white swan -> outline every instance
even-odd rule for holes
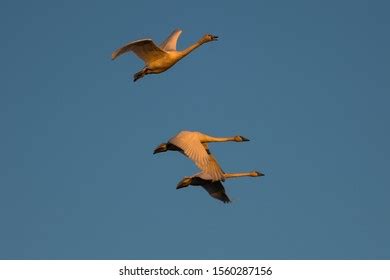
[[[242,136],[224,137],[214,137],[195,131],[181,131],[166,143],[162,143],[154,150],[154,154],[169,151],[178,151],[182,153],[192,160],[200,169],[210,175],[213,181],[224,181],[224,173],[212,154],[209,151],[207,143],[212,142],[226,142],[230,141],[239,142],[249,141],[248,139]]]
[[[190,185],[195,186],[200,186],[204,188],[209,194],[211,196],[216,199],[220,200],[225,203],[231,202],[225,191],[225,189],[221,182],[222,181],[213,181],[211,176],[205,172],[201,172],[190,177],[184,177],[178,184],[176,188],[178,189],[186,187]],[[256,177],[260,176],[264,176],[264,174],[260,172],[256,171],[251,172],[235,173],[224,173],[224,176],[226,179],[247,176]]]
[[[112,53],[112,60],[125,53],[132,51],[141,59],[145,62],[145,67],[134,75],[134,82],[139,79],[148,74],[157,74],[167,70],[195,49],[205,43],[218,40],[218,36],[207,34],[194,44],[182,51],[177,51],[176,48],[177,41],[182,31],[177,28],[159,47],[150,39],[143,39],[131,42],[118,49]]]

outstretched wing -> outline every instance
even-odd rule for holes
[[[164,50],[165,51],[175,51],[176,49],[177,41],[182,32],[183,31],[179,29],[175,29],[170,35],[164,42],[160,44],[160,48]]]
[[[184,154],[189,157],[193,161],[194,161],[197,166],[202,169],[209,164],[209,156],[202,144],[198,139],[195,134],[189,131],[182,131],[168,141],[183,150]]]
[[[201,186],[209,193],[209,195],[216,199],[217,199],[225,203],[230,203],[231,201],[227,195],[225,191],[225,189],[220,181],[211,182],[213,181],[206,181],[208,182]]]
[[[125,53],[132,51],[141,59],[147,64],[163,57],[167,54],[166,52],[157,46],[155,44],[151,39],[143,39],[137,41],[131,42],[123,46],[112,53],[112,60],[116,59],[119,56]]]
[[[192,160],[202,171],[207,173],[211,176],[213,181],[224,180],[223,172],[220,167],[216,161],[213,157],[209,155],[206,149],[207,145],[200,142],[197,134],[189,131],[183,131],[178,134],[168,141],[183,150],[184,154]]]
[[[206,151],[209,157],[209,163],[207,167],[203,170],[203,172],[207,172],[211,177],[213,181],[219,180],[223,181],[225,180],[224,173],[226,172],[224,172],[214,156],[210,151],[210,150],[207,143],[202,143],[202,144]]]

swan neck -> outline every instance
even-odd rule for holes
[[[217,137],[207,136],[204,142],[222,142],[235,141],[235,138],[233,137]]]
[[[226,179],[241,177],[247,177],[252,176],[251,172],[242,172],[240,173],[225,173],[224,176]]]
[[[182,57],[184,57],[188,55],[190,53],[197,48],[203,44],[199,41],[197,42],[183,50],[182,52],[181,50]]]

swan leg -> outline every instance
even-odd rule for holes
[[[135,79],[133,81],[135,82],[139,79],[145,76],[146,74],[147,68],[145,68],[140,71],[134,74],[133,78]]]

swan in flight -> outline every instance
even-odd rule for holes
[[[242,142],[249,141],[248,139],[242,136],[224,137],[214,137],[195,131],[181,131],[166,143],[162,143],[154,150],[154,154],[169,151],[178,151],[180,152],[189,158],[204,172],[210,175],[213,181],[224,181],[224,173],[212,154],[211,154],[207,143],[212,142],[229,142],[227,141]]]
[[[218,40],[218,36],[207,34],[195,43],[184,50],[180,51],[176,50],[177,41],[183,30],[176,29],[171,34],[162,44],[158,46],[150,39],[143,39],[131,42],[123,46],[112,53],[112,60],[125,53],[132,51],[141,59],[145,62],[145,67],[134,75],[134,82],[146,75],[151,74],[157,74],[167,70],[194,50],[205,43]]]
[[[213,181],[211,176],[205,172],[201,172],[190,177],[184,177],[178,184],[176,188],[178,189],[186,187],[190,185],[195,186],[200,186],[204,188],[209,194],[211,196],[216,199],[220,200],[225,203],[231,202],[225,191],[225,189],[221,182],[222,181]],[[254,177],[264,176],[264,174],[260,172],[256,171],[251,172],[235,173],[224,173],[224,177],[227,179],[247,176]]]

